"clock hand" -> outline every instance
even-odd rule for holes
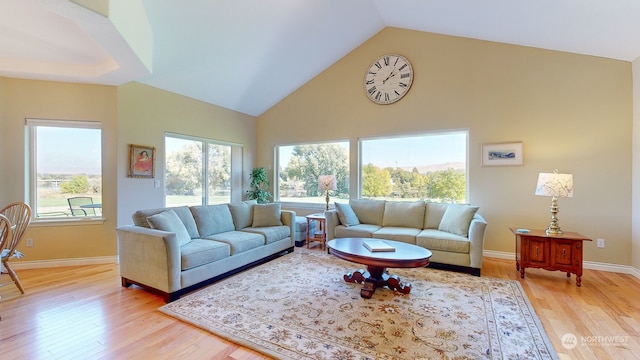
[[[393,73],[395,70],[395,68],[394,68],[387,78],[385,80],[384,79],[382,83],[385,84],[387,80],[388,80],[392,77],[396,75]]]

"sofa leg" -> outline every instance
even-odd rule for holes
[[[471,268],[470,273],[470,274],[474,276],[481,277],[481,269],[477,268]]]
[[[163,296],[163,300],[167,303],[172,302],[179,299],[180,297],[180,293],[178,292],[175,292],[171,293],[164,293]]]
[[[121,279],[122,287],[129,287],[133,284],[127,280],[129,279],[127,279],[123,277]]]

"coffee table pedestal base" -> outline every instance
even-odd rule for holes
[[[367,266],[366,272],[364,269],[360,269],[353,273],[348,273],[344,275],[344,279],[346,282],[363,284],[360,294],[362,298],[371,298],[376,289],[376,288],[385,286],[392,290],[405,294],[411,293],[411,283],[403,284],[397,275],[389,275],[385,267],[373,266]]]

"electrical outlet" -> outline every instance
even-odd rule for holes
[[[160,180],[154,180],[154,187],[156,188],[160,188]]]
[[[604,248],[605,246],[605,240],[601,238],[600,238],[598,239],[597,240],[597,248]]]
[[[27,238],[26,241],[26,246],[28,247],[32,247],[33,245],[33,239],[31,238]]]

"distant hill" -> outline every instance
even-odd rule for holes
[[[423,174],[436,171],[442,171],[451,168],[455,170],[465,170],[465,163],[461,162],[448,162],[450,163],[435,164],[423,166],[418,166],[414,168],[417,168],[419,173]],[[414,167],[400,167],[404,170],[409,171],[413,171]]]

